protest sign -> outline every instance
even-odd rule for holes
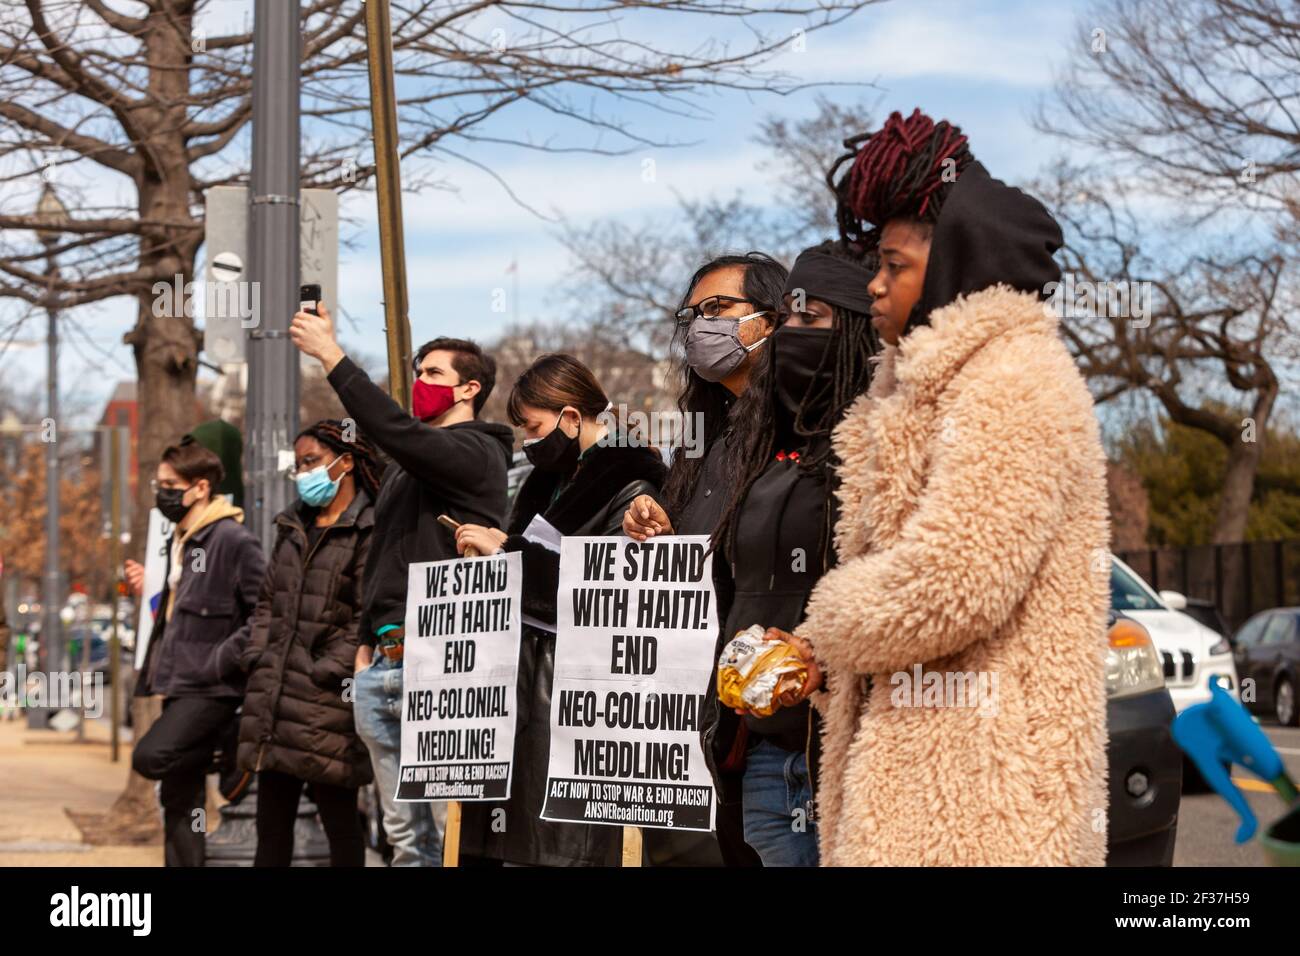
[[[718,624],[706,535],[657,537],[645,543],[617,537],[566,537],[562,540],[548,773],[542,819],[618,826],[712,830],[716,797],[698,740],[706,689],[714,674],[714,653]]]
[[[143,667],[156,615],[160,607],[168,558],[167,551],[167,539],[172,535],[173,525],[156,507],[149,512],[144,565],[144,574],[139,617],[135,636],[134,665],[136,669]]]
[[[395,799],[401,801],[495,801],[509,798],[516,718],[516,682],[520,644],[521,557],[516,553],[412,564],[409,570],[404,647],[404,680],[399,783]]]

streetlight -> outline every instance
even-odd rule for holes
[[[47,427],[54,429],[45,433],[46,494],[47,498],[46,559],[43,595],[43,620],[40,644],[41,667],[49,676],[51,655],[57,649],[59,663],[67,653],[61,639],[62,631],[59,613],[62,604],[59,544],[59,468],[57,448],[58,410],[58,375],[57,284],[59,276],[55,250],[71,217],[49,182],[44,185],[34,216],[41,225],[34,232],[46,250],[48,290],[45,303],[48,321],[47,346]],[[32,728],[48,727],[50,708],[28,709],[28,726]]]

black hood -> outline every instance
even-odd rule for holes
[[[1001,284],[1045,297],[1044,287],[1060,280],[1061,270],[1052,256],[1064,242],[1060,227],[1042,203],[1020,190],[992,177],[978,161],[965,168],[947,196],[935,227],[921,297],[908,320],[908,329],[927,322],[931,313],[959,297]]]
[[[507,468],[511,466],[513,459],[513,449],[515,437],[513,429],[508,425],[496,422],[475,419],[446,427],[451,428],[472,430],[480,433],[486,437],[494,439],[500,444],[506,460]]]

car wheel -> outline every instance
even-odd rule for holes
[[[1297,708],[1295,684],[1288,677],[1283,677],[1279,682],[1275,691],[1275,716],[1279,724],[1286,726],[1296,726],[1300,721],[1300,712]]]

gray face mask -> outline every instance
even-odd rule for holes
[[[769,313],[761,311],[742,317],[698,317],[692,321],[687,333],[685,346],[687,363],[701,378],[711,382],[719,382],[736,371],[740,367],[748,353],[764,344],[766,337],[746,347],[740,340],[739,331],[740,324]]]

